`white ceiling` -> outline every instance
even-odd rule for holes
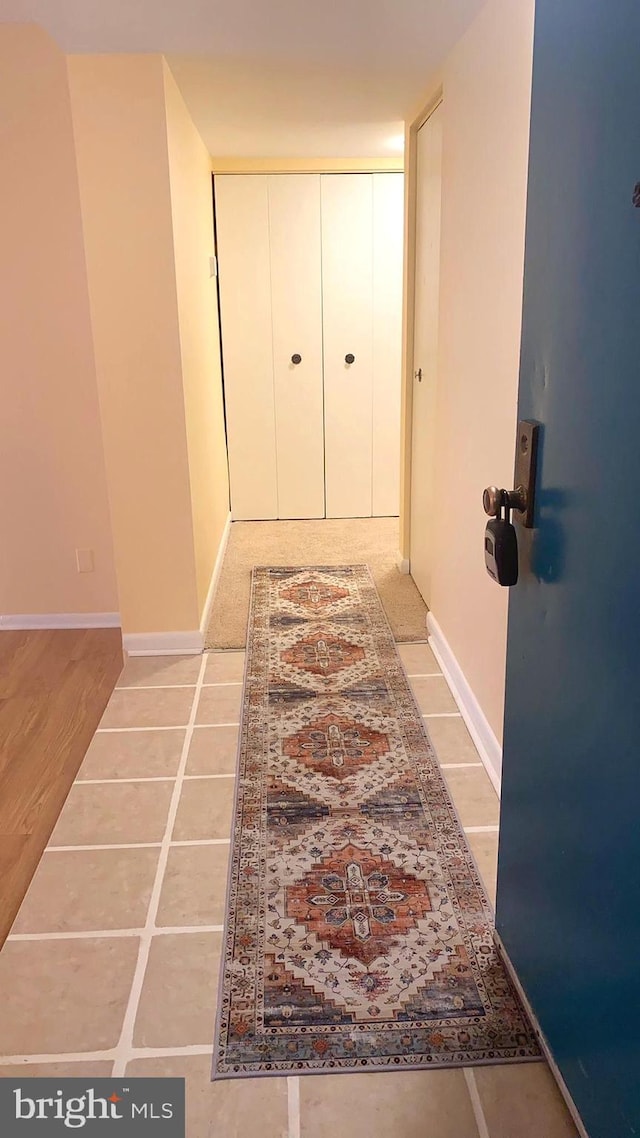
[[[388,142],[402,131],[402,119],[421,97],[432,74],[483,4],[483,0],[0,0],[0,21],[33,20],[47,29],[66,52],[160,52],[166,55],[196,123],[212,154],[222,156],[389,156],[393,151]]]

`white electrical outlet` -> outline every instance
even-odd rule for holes
[[[86,573],[94,571],[94,555],[92,549],[76,549],[76,555],[77,569],[78,573]]]

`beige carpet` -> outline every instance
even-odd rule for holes
[[[369,566],[394,635],[397,641],[425,640],[426,636],[426,606],[411,577],[399,574],[395,562],[398,546],[398,520],[394,518],[308,521],[238,522],[233,524],[206,639],[206,648],[241,648],[245,646],[249,608],[251,572],[254,566],[281,566],[334,565],[364,563]]]

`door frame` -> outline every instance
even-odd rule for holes
[[[405,208],[402,361],[401,412],[401,451],[399,547],[396,560],[399,571],[407,575],[410,571],[412,436],[413,424],[413,374],[415,334],[417,199],[418,132],[444,99],[443,85],[439,83],[430,98],[421,105],[419,111],[405,124]]]

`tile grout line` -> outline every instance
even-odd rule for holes
[[[93,852],[111,850],[122,850],[151,848],[158,849],[162,847],[162,842],[137,843],[111,843],[78,845],[48,846],[43,853],[78,852]],[[191,840],[173,840],[169,842],[169,848],[185,846],[230,845],[230,839],[193,839]]]
[[[8,934],[6,942],[17,942],[21,943],[47,941],[95,939],[115,939],[140,937],[144,930],[140,927],[128,929],[114,929],[106,931],[95,931],[83,930],[63,932],[22,933]]]
[[[152,849],[159,849],[161,846],[161,842],[140,842],[138,843],[110,843],[94,844],[72,845],[50,845],[45,848],[44,854],[55,853],[78,852],[96,852],[106,850]]]
[[[478,1132],[479,1138],[491,1138],[478,1089],[474,1071],[469,1068],[464,1068],[463,1072]]]
[[[195,680],[194,683],[184,684],[169,684],[145,685],[141,684],[125,685],[117,685],[114,689],[114,693],[122,691],[145,691],[156,690],[160,691],[165,690],[181,690],[194,689],[195,685]]]
[[[203,655],[194,694],[168,814],[146,918],[145,929],[140,939],[138,957],[123,1021],[121,1035],[115,1051],[112,1077],[123,1077],[132,1051],[135,1025],[141,998],[153,937],[152,931],[155,926],[171,843],[171,836],[178,810],[186,768],[208,657]]]
[[[213,1045],[205,1045],[196,1044],[173,1048],[156,1048],[134,1047],[131,1050],[132,1059],[142,1058],[167,1057],[185,1055],[202,1055],[213,1056]]]
[[[149,726],[97,728],[96,734],[101,734],[127,732],[173,731],[199,730],[205,728],[240,727],[239,721],[231,722],[195,724],[178,724],[158,726]],[[201,689],[197,689],[198,694]]]
[[[64,940],[107,939],[133,937],[140,937],[144,935],[145,928],[131,928],[100,930],[79,930],[59,932],[19,933],[8,935],[7,941],[23,942]],[[221,933],[225,930],[223,925],[196,925],[192,926],[154,926],[151,937],[169,935],[189,935],[197,933]]]
[[[99,1051],[42,1054],[28,1054],[4,1056],[0,1056],[0,1065],[8,1065],[17,1067],[41,1064],[107,1061],[113,1062],[116,1052],[116,1048]],[[129,1061],[137,1059],[206,1055],[213,1055],[213,1049],[211,1045],[186,1045],[182,1047],[164,1048],[156,1048],[132,1047],[131,1052],[131,1057]]]
[[[231,838],[226,839],[202,839],[180,840],[175,840],[170,843],[171,848],[190,846],[231,845]]]
[[[425,719],[430,718],[461,718],[461,714],[458,712],[454,713],[423,713],[421,717]]]
[[[203,774],[192,774],[183,776],[185,781],[208,780],[234,779],[236,778],[235,772],[233,773]]]
[[[89,786],[100,785],[109,785],[147,783],[175,782],[175,775],[167,775],[163,776],[146,776],[115,778],[93,779],[76,779],[75,785]],[[221,774],[192,774],[184,776],[184,780],[202,780],[235,778],[235,773],[223,773]]]
[[[89,786],[100,785],[123,784],[129,784],[142,782],[147,783],[175,782],[175,775],[166,775],[164,776],[149,776],[96,779],[87,779],[77,778],[72,786]]]
[[[499,825],[494,825],[464,826],[463,829],[464,833],[468,834],[481,833],[499,833]]]
[[[192,774],[183,776],[185,781],[206,780],[234,779],[236,778],[235,772],[233,773],[203,774]]]
[[[287,1076],[287,1083],[288,1109],[288,1138],[300,1138],[301,1131],[300,1108],[300,1080],[299,1076]]]
[[[407,677],[410,681],[415,678],[434,678],[443,676],[443,672],[434,672],[430,673],[407,673]]]
[[[440,763],[439,765],[441,770],[452,769],[481,768],[483,767],[482,762],[471,762],[465,763],[461,762],[457,763]]]
[[[105,734],[130,732],[169,731],[186,731],[186,724],[172,724],[174,725],[152,726],[148,726],[142,725],[134,727],[97,727],[95,734]]]
[[[193,690],[196,682],[188,684],[178,684],[126,685],[118,686],[114,689],[114,693],[121,691],[152,691],[175,690]],[[242,686],[242,681],[212,681],[207,683],[203,681],[202,688],[220,687]]]

